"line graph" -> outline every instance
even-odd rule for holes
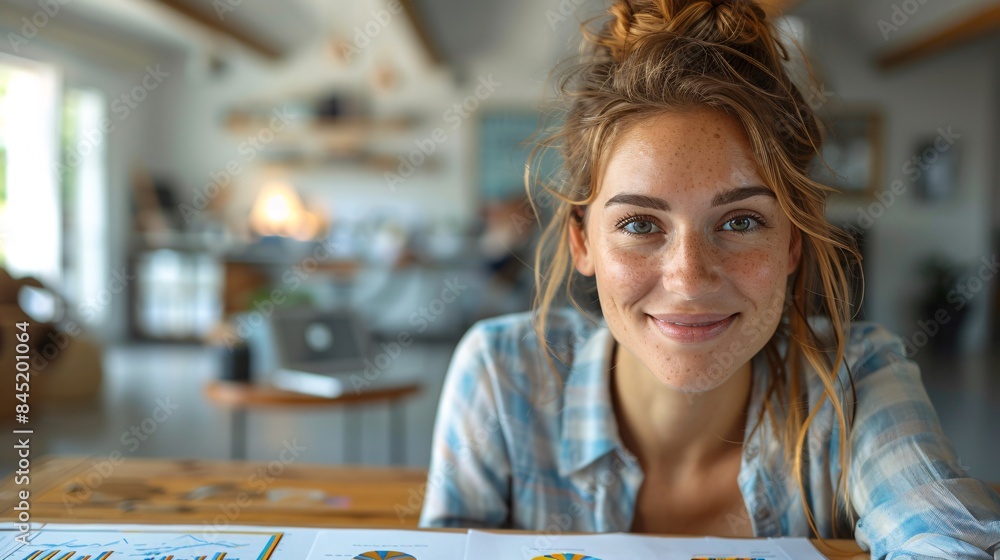
[[[35,533],[29,543],[6,554],[0,560],[270,560],[283,534],[275,532],[228,532],[208,537],[189,532],[146,530],[142,531],[41,529]]]

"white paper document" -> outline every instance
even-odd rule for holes
[[[467,546],[467,557],[479,560],[636,560],[646,558],[661,560],[689,560],[700,557],[717,558],[748,558],[770,560],[826,560],[807,539],[734,539],[703,537],[685,538],[668,538],[618,534],[586,535],[517,535],[470,531]]]
[[[462,532],[404,531],[375,530],[320,530],[308,560],[464,560],[467,534]]]
[[[806,539],[663,538],[623,534],[577,535],[517,534],[479,531],[459,532],[346,529],[322,529],[234,526],[217,529],[211,526],[42,524],[24,535],[11,528],[0,529],[0,560],[417,560],[638,560],[648,558],[660,560],[690,560],[694,558],[746,558],[768,560],[825,560]]]

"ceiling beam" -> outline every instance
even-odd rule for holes
[[[199,25],[206,27],[212,31],[232,39],[265,58],[272,60],[276,60],[282,57],[284,53],[280,50],[261,41],[255,36],[242,30],[231,24],[227,24],[224,20],[220,19],[193,7],[183,0],[158,0],[158,2]]]
[[[879,67],[883,70],[893,69],[919,60],[1000,31],[1000,3],[970,14],[954,22],[929,32],[898,47],[889,50],[880,55],[877,61]]]
[[[444,65],[444,59],[430,34],[426,25],[417,8],[409,0],[405,0],[400,3],[412,25],[417,37],[431,61],[435,65]]]

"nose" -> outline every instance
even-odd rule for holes
[[[722,272],[722,260],[717,250],[701,232],[693,230],[679,230],[675,231],[674,238],[667,248],[662,267],[664,287],[668,291],[688,300],[693,300],[721,289],[723,281]]]

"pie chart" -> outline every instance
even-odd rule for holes
[[[355,556],[353,560],[416,560],[416,558],[409,554],[401,552],[391,551],[371,551]]]
[[[594,557],[572,553],[554,553],[536,557],[532,560],[600,560]]]

